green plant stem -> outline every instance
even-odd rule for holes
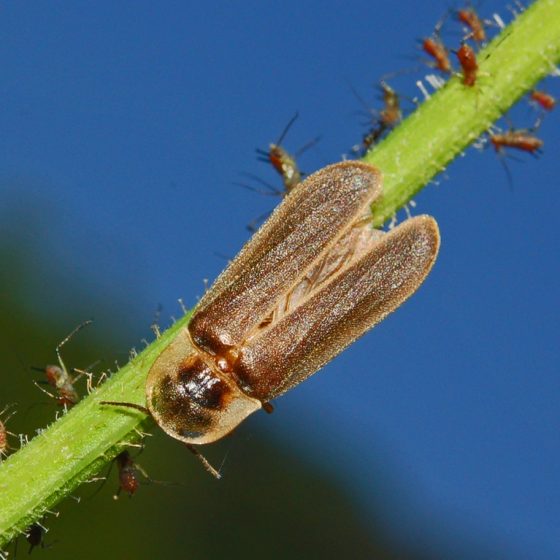
[[[373,208],[374,222],[378,226],[388,219],[484,131],[517,100],[553,69],[560,60],[560,0],[538,0],[501,33],[480,55],[480,79],[474,89],[463,86],[460,76],[452,79],[409,117],[382,143],[366,155],[365,160],[378,166],[384,173],[384,199]],[[152,363],[179,330],[189,319],[185,316],[123,368],[76,406],[0,465],[0,549],[81,484],[93,476],[119,453],[126,444],[141,437],[140,430],[152,422],[140,411],[100,405],[100,401],[107,400],[145,404],[144,391],[145,379]]]

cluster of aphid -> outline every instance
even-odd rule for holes
[[[44,368],[34,367],[32,369],[43,373],[44,378],[32,381],[40,390],[54,400],[58,406],[67,411],[79,402],[80,396],[76,384],[83,376],[87,377],[87,392],[90,393],[92,389],[92,373],[87,370],[73,368],[71,375],[62,357],[62,347],[80,330],[92,322],[86,321],[79,325],[57,345],[56,350],[58,365],[48,364]],[[118,473],[118,488],[114,496],[115,500],[122,490],[131,497],[137,490],[140,483],[138,473],[140,472],[147,480],[151,480],[142,468],[135,463],[129,452],[125,450],[115,457]],[[0,412],[0,463],[14,448],[8,439],[19,437],[14,433],[8,430],[7,425],[12,416],[16,413],[12,405],[6,405]],[[22,534],[29,544],[29,554],[37,547],[45,548],[44,535],[48,530],[42,523],[36,522],[28,527]],[[16,558],[18,542],[16,538],[14,542],[14,558]],[[7,553],[0,551],[0,560],[8,558]],[[19,438],[21,444],[26,440],[21,434]],[[45,389],[41,385],[46,385],[50,389]]]
[[[431,35],[420,40],[421,49],[428,58],[425,63],[438,74],[425,77],[434,88],[441,88],[447,79],[455,75],[459,75],[463,84],[467,88],[482,87],[477,54],[489,41],[492,30],[500,31],[505,25],[499,14],[494,14],[491,20],[482,18],[471,4],[466,7],[451,11],[437,23]],[[535,124],[529,128],[515,128],[511,125],[504,131],[493,126],[484,136],[480,145],[491,144],[502,158],[509,148],[537,155],[543,147],[543,141],[536,134],[545,113],[554,109],[556,102],[554,96],[544,90],[534,89],[528,96],[528,101],[539,111]],[[352,147],[350,155],[361,157],[403,120],[401,96],[388,84],[388,76],[381,80],[378,86],[382,101],[382,108],[378,110],[371,109],[355,90],[354,93],[371,118],[369,126],[360,143]],[[258,159],[269,163],[282,178],[283,188],[279,189],[252,175],[249,176],[266,188],[259,189],[243,184],[246,188],[268,195],[282,197],[289,193],[302,179],[304,175],[298,167],[297,158],[306,149],[316,143],[317,138],[292,155],[281,145],[297,114],[289,122],[277,141],[271,144],[268,151],[257,149]],[[450,18],[461,27],[462,40],[456,50],[448,47],[442,37],[442,33]],[[248,227],[251,232],[268,213],[254,220]],[[421,81],[416,83],[426,97],[430,96]],[[396,71],[391,76],[408,73],[412,70]],[[452,61],[455,56],[458,66]]]
[[[493,20],[482,19],[472,5],[452,12],[453,19],[461,25],[463,36],[458,50],[449,49],[442,38],[442,30],[448,16],[439,21],[432,34],[420,41],[422,50],[429,58],[427,64],[439,73],[438,78],[427,80],[436,87],[440,87],[445,83],[445,79],[455,75],[455,69],[451,55],[455,54],[459,67],[461,80],[464,86],[472,88],[479,85],[480,74],[477,53],[489,40],[489,30],[503,28],[504,23],[496,13]],[[541,121],[542,113],[554,109],[556,102],[555,98],[545,91],[533,90],[529,95],[530,102],[541,110],[536,125],[528,129],[516,129],[510,126],[505,132],[491,130],[487,134],[487,139],[499,154],[503,154],[507,147],[535,154],[542,148],[543,142],[535,133]],[[402,113],[398,94],[383,80],[380,86],[383,98],[384,106],[380,112],[371,111],[374,117],[372,125],[363,138],[361,144],[353,148],[353,152],[363,156],[370,147],[402,120]]]

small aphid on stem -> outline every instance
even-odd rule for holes
[[[125,450],[118,455],[115,459],[118,471],[119,487],[116,493],[113,497],[117,500],[121,491],[126,492],[131,497],[135,494],[138,488],[139,484],[137,473],[139,470],[146,478],[146,474],[137,463],[136,465],[129,452]]]
[[[184,443],[199,456],[196,446],[213,442],[227,435],[254,411],[269,408],[267,404],[310,376],[398,307],[419,288],[434,264],[439,249],[439,232],[435,220],[427,215],[409,219],[388,233],[373,229],[370,206],[382,194],[382,179],[379,169],[365,163],[348,161],[329,166],[313,174],[292,191],[204,295],[195,309],[189,324],[181,329],[152,365],[146,383],[146,405],[111,401],[102,404],[130,407],[151,415],[165,432]]]
[[[539,154],[544,143],[542,139],[538,138],[534,133],[538,128],[540,124],[540,120],[530,129],[515,129],[511,128],[507,131],[498,133],[490,132],[488,134],[489,139],[500,159],[506,173],[510,189],[513,189],[513,178],[505,159],[507,149],[513,149],[529,153],[535,157]]]
[[[503,153],[506,147],[529,153],[535,155],[539,153],[544,144],[544,141],[536,136],[529,130],[516,130],[512,129],[502,133],[493,133],[489,134],[490,141],[498,153]]]
[[[2,419],[2,417],[9,409],[12,405],[6,405],[0,413],[0,463],[3,457],[7,456],[10,446],[8,440],[8,436],[16,436],[16,435],[8,431],[6,425],[10,418],[14,415],[16,411],[12,411],[6,418]]]
[[[550,94],[544,91],[540,90],[533,90],[530,94],[530,98],[534,103],[539,105],[543,109],[547,111],[552,111],[555,107],[556,103],[556,99]]]
[[[57,345],[56,350],[59,365],[47,365],[44,370],[46,378],[46,382],[56,390],[56,396],[44,389],[36,381],[35,383],[43,392],[56,400],[59,405],[69,408],[77,404],[80,398],[78,393],[73,384],[80,379],[87,372],[81,372],[77,377],[72,377],[69,373],[62,359],[61,348],[80,330],[93,322],[89,320],[79,325],[63,340]],[[36,370],[41,368],[32,368]]]
[[[25,531],[26,539],[30,546],[28,553],[30,555],[35,547],[40,546],[41,548],[45,548],[45,544],[43,539],[46,529],[39,523],[34,523]]]
[[[432,65],[441,72],[445,74],[450,74],[452,70],[451,61],[449,57],[449,52],[440,38],[435,35],[422,40],[422,48],[426,54],[428,54],[433,60]]]
[[[402,120],[402,113],[399,95],[385,81],[381,81],[379,87],[381,91],[384,107],[379,111],[370,109],[365,102],[353,88],[352,91],[367,112],[371,115],[373,123],[368,132],[363,136],[361,145],[357,145],[352,148],[353,152],[363,156],[369,149],[373,145],[382,137],[384,133],[393,128]]]
[[[281,144],[292,125],[298,117],[297,112],[288,123],[284,129],[276,143],[271,143],[268,151],[257,149],[258,159],[271,164],[276,171],[281,175],[286,195],[302,180],[302,174],[297,163],[297,158],[305,151],[317,142],[318,138],[314,139],[300,149],[293,155],[283,148]]]
[[[476,83],[478,72],[478,66],[476,54],[472,48],[464,41],[456,54],[463,72],[463,84],[469,87],[473,87]]]
[[[380,116],[379,121],[386,129],[393,127],[401,121],[402,117],[402,113],[399,96],[386,82],[382,81],[380,87],[383,96],[384,108],[380,111],[379,116]]]
[[[458,20],[465,25],[469,32],[469,36],[476,42],[480,44],[485,42],[487,38],[485,29],[486,25],[484,20],[479,17],[476,11],[472,6],[467,8],[459,9],[456,13]]]

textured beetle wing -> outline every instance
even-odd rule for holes
[[[250,331],[266,317],[284,291],[291,288],[321,254],[334,244],[341,232],[358,218],[368,212],[368,207],[381,193],[381,176],[376,168],[362,162],[344,162],[327,167],[309,177],[295,188],[242,250],[198,304],[189,326],[193,341],[200,347],[212,354],[221,354],[242,343]]]
[[[439,233],[436,221],[427,216],[421,216],[407,221],[387,234],[372,236],[369,247],[359,253],[358,257],[329,276],[286,316],[264,328],[242,345],[234,371],[244,392],[255,398],[266,401],[283,393],[312,374],[410,297],[422,283],[434,263],[439,247]]]

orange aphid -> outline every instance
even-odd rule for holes
[[[463,72],[463,84],[469,87],[473,87],[475,85],[478,73],[478,65],[476,55],[473,49],[467,43],[463,43],[456,54]]]
[[[379,121],[386,128],[390,128],[396,125],[402,118],[402,111],[400,105],[400,100],[398,95],[386,82],[381,82],[380,86],[383,95],[384,107],[379,113],[380,117]]]
[[[478,43],[486,42],[486,34],[484,21],[480,19],[474,8],[465,8],[457,11],[457,17],[470,31],[469,36]]]
[[[276,171],[281,175],[285,190],[284,194],[289,193],[302,179],[302,174],[297,163],[297,158],[306,150],[317,142],[318,138],[314,139],[301,148],[293,155],[288,152],[281,144],[292,125],[298,117],[298,113],[296,113],[285,127],[276,143],[270,143],[268,151],[257,148],[258,159],[271,164]]]
[[[451,73],[452,68],[448,50],[440,39],[435,37],[424,38],[422,42],[422,47],[425,53],[433,58],[435,67],[443,73]]]
[[[531,100],[538,104],[542,108],[548,111],[553,110],[556,104],[556,99],[550,94],[541,90],[533,90],[530,94]]]
[[[544,141],[527,130],[510,130],[503,133],[490,134],[489,138],[496,151],[502,153],[504,152],[504,148],[511,148],[527,152],[533,154],[538,153],[544,144]]]

